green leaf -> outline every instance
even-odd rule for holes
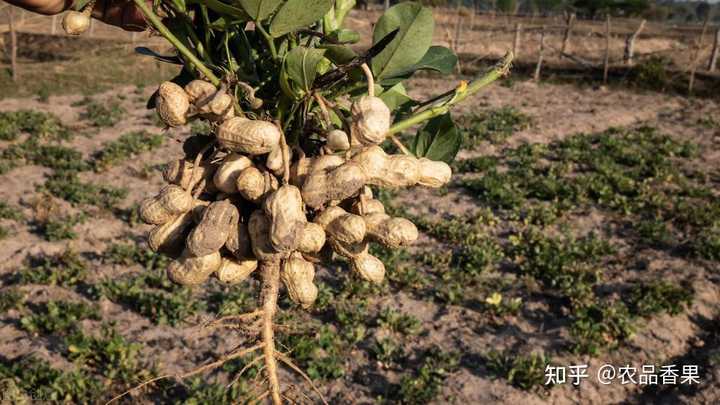
[[[421,157],[425,157],[432,160],[440,160],[449,163],[454,159],[462,144],[462,134],[453,121],[450,112],[432,119],[418,132],[413,145],[413,149],[416,156]]]
[[[286,70],[291,81],[295,83],[299,88],[305,92],[309,92],[317,75],[318,64],[324,59],[325,49],[308,48],[301,46],[295,48],[287,54],[285,61]]]
[[[399,32],[390,44],[372,60],[372,68],[377,80],[381,80],[388,77],[392,77],[406,70],[420,61],[430,47],[434,29],[434,23],[431,11],[419,4],[411,2],[405,2],[390,8],[378,21],[373,34],[373,43],[375,44],[394,30],[399,28]]]
[[[352,50],[349,46],[342,45],[328,44],[323,44],[318,47],[327,51],[325,55],[332,62],[337,65],[347,64],[358,56],[356,52]]]
[[[288,0],[279,10],[273,19],[270,28],[270,32],[273,37],[277,38],[286,34],[308,26],[321,19],[333,5],[334,0]]]
[[[348,29],[340,29],[333,32],[328,36],[337,42],[344,43],[344,44],[349,43],[353,44],[359,42],[360,38],[360,34],[357,31]]]
[[[277,8],[282,2],[282,0],[238,0],[238,1],[242,7],[254,21],[262,21],[269,17]]]
[[[432,70],[446,75],[451,74],[454,70],[458,60],[458,58],[453,51],[448,48],[441,46],[432,46],[418,63],[411,67],[408,71],[427,70]]]
[[[394,111],[398,108],[408,103],[413,101],[408,95],[405,88],[402,83],[399,83],[386,90],[381,94],[379,96],[382,101],[387,105],[390,111]]]

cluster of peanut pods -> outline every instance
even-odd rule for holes
[[[233,97],[207,82],[196,80],[183,87],[167,81],[160,86],[156,100],[157,113],[167,125],[172,127],[184,125],[191,119],[205,119],[213,124],[214,139],[205,153],[170,163],[163,173],[167,185],[155,196],[142,201],[140,213],[143,220],[154,226],[149,235],[149,247],[174,258],[166,272],[171,280],[184,285],[198,285],[213,276],[226,283],[238,283],[244,280],[264,262],[279,265],[281,278],[291,299],[307,309],[317,298],[314,264],[326,263],[336,254],[346,258],[352,270],[365,280],[378,283],[384,279],[385,268],[381,261],[369,253],[369,242],[377,242],[391,249],[409,245],[418,238],[418,229],[408,219],[388,216],[382,203],[373,197],[370,187],[395,188],[416,186],[439,187],[450,181],[451,170],[448,164],[406,154],[389,155],[378,145],[386,139],[390,123],[390,111],[378,97],[366,96],[352,102],[350,109],[349,135],[341,129],[330,129],[323,133],[325,144],[320,155],[309,157],[299,147],[289,148],[282,131],[276,122],[237,116]]]

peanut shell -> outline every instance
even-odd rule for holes
[[[268,196],[264,203],[264,209],[266,214],[271,221],[270,238],[271,243],[275,250],[282,252],[289,252],[296,249],[300,241],[305,225],[307,221],[305,215],[303,207],[303,203],[300,191],[297,187],[290,185],[284,185]]]
[[[281,274],[281,278],[287,289],[291,300],[299,304],[304,308],[310,308],[317,298],[318,290],[313,281],[315,273],[313,264],[307,261],[298,253],[295,253],[283,263]]]
[[[172,82],[165,82],[160,85],[156,101],[156,111],[163,122],[170,127],[184,126],[187,122],[187,116],[190,105],[189,99],[182,87]]]
[[[219,252],[215,252],[205,256],[193,256],[186,250],[179,259],[172,261],[168,267],[167,273],[170,280],[178,284],[192,286],[201,284],[208,279],[211,274],[219,269],[222,263],[222,259]]]
[[[241,260],[237,260],[229,258],[222,258],[222,264],[216,272],[215,274],[220,281],[227,284],[237,284],[248,278],[250,274],[258,268],[258,264],[257,260],[251,259]]]
[[[373,283],[380,284],[384,280],[385,272],[385,265],[377,258],[367,252],[351,258],[351,269],[357,273],[364,279]]]
[[[234,117],[223,122],[219,127],[217,131],[217,136],[220,146],[231,151],[244,153],[250,155],[259,155],[268,153],[278,147],[282,134],[277,126],[270,122],[258,120],[251,120],[240,117]]]
[[[297,249],[297,250],[303,253],[317,253],[322,249],[326,241],[326,233],[320,224],[309,222],[305,224]]]
[[[378,144],[384,141],[391,124],[391,113],[389,109],[379,97],[364,96],[352,104],[351,109],[352,119],[351,132],[353,137],[363,144],[367,145]]]
[[[418,184],[428,187],[437,188],[449,183],[452,175],[452,169],[447,163],[440,161],[434,161],[424,158],[419,158],[419,177]]]
[[[151,250],[168,255],[172,257],[178,257],[183,251],[185,247],[185,240],[193,224],[192,211],[188,211],[187,213],[181,214],[165,224],[157,226],[148,234],[148,244]]]
[[[232,230],[236,229],[239,218],[239,213],[236,207],[227,200],[212,202],[203,212],[201,220],[187,238],[187,251],[196,256],[204,256],[220,250],[225,244]]]
[[[213,179],[214,184],[218,190],[224,193],[231,194],[238,192],[237,185],[237,179],[242,171],[252,166],[253,164],[251,160],[245,156],[236,153],[232,153],[225,157],[222,163],[215,172]]]

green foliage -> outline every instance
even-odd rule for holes
[[[425,157],[431,160],[440,161],[444,161],[448,163],[453,161],[462,144],[462,133],[458,130],[449,113],[431,119],[422,130],[420,130],[415,138],[413,145],[413,152],[416,156]]]
[[[438,394],[440,389],[449,375],[457,370],[459,365],[459,358],[458,354],[445,352],[437,348],[432,348],[424,354],[421,365],[413,375],[403,377],[401,381],[399,389],[396,396],[397,399],[406,404],[427,403],[434,399]]]
[[[255,298],[245,284],[236,286],[228,287],[221,290],[210,293],[206,299],[207,303],[207,311],[212,314],[219,316],[238,314],[249,312],[255,304]]]
[[[97,398],[102,394],[103,388],[100,382],[93,378],[85,370],[63,371],[51,367],[47,361],[32,357],[23,358],[0,362],[0,376],[4,378],[12,378],[24,392],[32,392],[35,398],[45,401],[73,403],[83,403],[92,402],[92,399]]]
[[[398,341],[392,338],[385,337],[383,338],[376,338],[369,348],[370,354],[379,361],[385,363],[394,363],[400,360],[403,356],[403,351],[402,347]]]
[[[382,51],[372,59],[372,69],[376,79],[380,81],[401,74],[409,67],[418,63],[430,48],[434,27],[434,21],[430,10],[418,4],[409,2],[399,4],[389,9],[376,23],[373,34],[373,43],[376,44],[394,30],[399,29],[395,39]]]
[[[25,299],[25,295],[19,290],[15,288],[8,288],[0,291],[0,313],[3,313],[11,309],[15,309],[20,308],[23,304]]]
[[[690,243],[690,250],[694,256],[708,260],[720,261],[720,226],[716,226],[702,230]]]
[[[74,226],[83,223],[87,218],[86,214],[81,213],[74,216],[70,216],[51,218],[39,224],[39,231],[47,241],[51,242],[71,239],[75,239],[77,236],[76,232],[73,230]]]
[[[19,209],[11,206],[5,202],[0,202],[0,219],[5,219],[18,221],[22,219],[23,217]]]
[[[65,200],[74,204],[88,204],[107,209],[111,209],[127,196],[127,190],[106,185],[100,185],[81,181],[76,173],[55,173],[48,178],[43,187],[47,191],[54,196]]]
[[[7,162],[13,162],[13,165],[17,165],[19,161],[24,161],[25,163],[38,165],[61,171],[80,171],[89,169],[88,164],[84,161],[81,153],[73,149],[62,146],[50,144],[41,144],[35,139],[30,139],[20,144],[14,144],[2,151],[0,158]]]
[[[292,349],[293,358],[305,371],[311,379],[328,379],[339,378],[343,376],[345,372],[344,366],[345,356],[345,344],[340,336],[327,325],[323,325],[319,329],[313,336],[303,335],[291,335],[280,338],[282,343],[286,346]]]
[[[100,315],[97,308],[86,304],[82,302],[77,303],[65,301],[49,301],[33,308],[33,313],[20,319],[20,324],[22,328],[31,333],[36,334],[64,334],[72,331],[76,331],[79,326],[79,322],[85,319],[99,320]]]
[[[142,345],[138,343],[130,343],[112,327],[105,325],[102,329],[99,337],[85,335],[81,332],[77,332],[65,338],[65,342],[68,358],[74,362],[91,368],[110,380],[117,381],[127,384],[135,382],[152,376],[141,362],[139,356]]]
[[[30,134],[32,139],[33,138],[69,139],[72,134],[64,127],[60,121],[55,115],[48,113],[29,110],[20,110],[12,112],[0,112],[0,140],[11,141],[18,139],[19,135],[24,132]]]
[[[650,90],[663,91],[671,89],[673,84],[673,79],[670,70],[672,64],[672,60],[665,56],[651,56],[651,57],[638,63],[633,69],[630,77],[631,83],[639,87]]]
[[[71,250],[67,250],[59,254],[52,256],[38,256],[29,258],[26,265],[22,268],[14,275],[17,282],[21,284],[31,284],[54,285],[65,287],[71,287],[83,282],[88,273],[87,264],[77,253]]]
[[[493,109],[473,114],[462,119],[463,125],[467,134],[467,138],[470,147],[481,141],[486,140],[494,144],[499,144],[503,142],[515,132],[528,128],[532,123],[532,119],[512,106],[507,106],[496,109]]]
[[[85,111],[80,115],[81,119],[89,121],[92,126],[101,128],[104,127],[112,127],[124,117],[126,111],[119,103],[114,101],[106,103],[102,103],[92,100],[88,100],[84,103],[85,107]]]
[[[389,308],[385,308],[379,313],[377,321],[379,325],[393,332],[402,334],[403,335],[416,335],[421,331],[422,325],[420,321],[415,317]]]
[[[544,388],[545,376],[545,369],[550,363],[550,358],[541,354],[532,353],[526,356],[507,352],[491,351],[485,355],[486,366],[489,372],[497,378],[505,378],[509,384],[524,390],[535,390]]]
[[[103,261],[109,263],[126,266],[137,264],[141,265],[146,271],[151,272],[161,271],[166,269],[170,261],[168,257],[148,249],[143,249],[135,243],[112,243],[103,254]],[[147,277],[154,278],[154,273]]]
[[[677,285],[661,280],[658,280],[647,283],[641,283],[634,286],[629,293],[628,304],[631,313],[637,316],[648,317],[657,313],[666,312],[671,315],[676,315],[682,313],[685,307],[691,305],[693,297],[693,289],[686,285]]]
[[[596,355],[604,349],[614,349],[633,335],[634,329],[631,315],[623,302],[607,302],[598,300],[598,301],[574,310],[573,321],[569,331],[574,340],[573,351],[578,353]]]
[[[155,324],[176,326],[188,317],[205,308],[205,302],[192,297],[192,292],[189,288],[177,286],[167,279],[163,271],[148,271],[142,274],[131,278],[110,280],[98,285],[99,294],[149,319]]]
[[[115,140],[105,144],[102,149],[94,154],[92,164],[95,170],[104,170],[119,163],[125,162],[129,159],[142,153],[153,150],[161,146],[164,141],[164,137],[160,134],[152,134],[145,131],[138,131],[124,134]]]

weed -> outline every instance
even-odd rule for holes
[[[516,315],[522,307],[522,299],[519,297],[509,299],[498,292],[494,292],[484,300],[484,307],[494,315],[497,316]]]
[[[221,404],[240,403],[242,398],[246,393],[241,384],[235,384],[229,388],[223,384],[217,384],[209,383],[201,377],[197,377],[190,380],[189,384],[185,384],[184,391],[182,395],[182,404],[187,405]],[[174,396],[173,401],[178,399]]]
[[[468,134],[467,139],[473,146],[484,139],[494,144],[502,143],[515,132],[529,127],[532,121],[530,117],[510,106],[505,106],[469,116],[464,119],[464,125]]]
[[[345,372],[344,364],[345,360],[346,346],[341,337],[328,326],[324,324],[313,336],[303,335],[288,335],[280,337],[282,344],[292,350],[294,360],[304,369],[310,378],[315,379],[326,379],[339,378],[343,376]]]
[[[545,387],[545,369],[550,363],[550,359],[542,354],[533,353],[527,356],[515,354],[507,352],[491,351],[485,355],[486,366],[489,372],[496,377],[506,379],[509,384],[524,390],[531,390]]]
[[[47,220],[39,223],[39,232],[46,240],[51,242],[71,239],[75,239],[77,235],[73,229],[75,225],[83,223],[88,217],[83,213],[77,214],[79,215],[54,218],[50,218]]]
[[[634,286],[629,293],[628,304],[631,313],[637,316],[648,317],[657,313],[666,312],[673,316],[682,313],[685,307],[691,304],[693,297],[693,292],[692,288],[686,285],[676,285],[660,280],[647,283],[641,283]]]
[[[103,254],[103,260],[108,263],[119,265],[130,266],[135,264],[139,264],[148,272],[145,276],[146,281],[155,278],[155,272],[166,269],[170,261],[168,257],[152,251],[148,249],[144,249],[133,243],[113,243]],[[165,278],[161,278],[150,283],[155,285]],[[166,284],[170,286],[171,282]]]
[[[641,242],[649,246],[663,248],[671,245],[674,239],[674,235],[672,233],[668,223],[660,219],[647,219],[640,221],[634,225],[637,232],[641,239]]]
[[[85,104],[85,111],[81,114],[81,118],[90,122],[94,127],[111,127],[121,120],[125,114],[125,109],[121,107],[119,103],[115,102],[111,102],[104,104],[91,100]]]
[[[40,144],[37,140],[32,139],[23,143],[13,145],[2,151],[2,158],[10,162],[23,161],[29,164],[33,164],[42,166],[59,171],[72,172],[87,170],[89,166],[83,159],[82,154],[76,150],[64,146]]]
[[[702,230],[690,243],[690,250],[694,256],[707,260],[720,261],[720,226],[716,226],[711,228]]]
[[[144,131],[139,131],[123,134],[119,139],[105,144],[102,149],[93,155],[93,166],[95,170],[104,170],[119,163],[124,162],[131,158],[144,152],[153,150],[161,146],[164,140],[163,136],[159,134],[154,134]]]
[[[61,121],[55,115],[48,113],[29,110],[20,110],[12,112],[0,112],[0,140],[9,141],[13,141],[17,139],[22,132],[29,133],[34,138],[43,138],[60,139],[65,140],[71,137],[70,131],[62,125]]]
[[[98,286],[99,294],[114,302],[124,305],[135,312],[146,317],[156,324],[160,325],[167,324],[173,326],[177,325],[188,317],[205,308],[205,302],[193,298],[191,289],[175,286],[165,277],[164,272],[152,271],[136,277],[122,280],[109,280]]]
[[[14,288],[6,289],[0,292],[0,313],[3,313],[11,309],[16,309],[20,308],[23,304],[25,299],[25,295],[19,290]]]
[[[382,338],[376,338],[369,349],[372,356],[379,361],[387,364],[390,363],[394,363],[400,360],[403,356],[402,346],[394,339],[387,337]]]
[[[664,56],[653,56],[639,63],[635,66],[630,77],[631,82],[639,87],[651,90],[664,91],[672,87],[672,78],[669,72],[672,60]]]
[[[47,361],[32,357],[25,357],[7,362],[0,362],[0,375],[4,378],[10,378],[17,382],[22,391],[33,394],[33,398],[44,401],[52,402],[83,403],[90,402],[101,395],[103,389],[100,382],[90,376],[87,372],[82,370],[72,371],[63,371],[55,369],[49,366]]]
[[[19,209],[11,206],[4,202],[0,202],[0,219],[5,219],[18,221],[22,219],[23,217]]]
[[[459,357],[457,353],[452,353],[444,352],[438,348],[432,348],[424,354],[420,368],[411,376],[406,376],[402,378],[397,394],[396,398],[407,404],[427,403],[434,399],[438,394],[440,389],[449,375],[457,370],[459,365]]]
[[[633,335],[634,329],[631,316],[625,304],[621,302],[607,302],[599,301],[576,309],[573,316],[573,322],[570,328],[570,333],[574,340],[573,351],[577,353],[596,355],[604,349],[614,349]]]
[[[69,359],[75,362],[91,368],[110,380],[120,382],[126,385],[152,376],[152,371],[140,362],[139,356],[142,345],[138,343],[130,343],[112,327],[104,324],[99,337],[89,336],[78,331],[66,337],[64,341]]]
[[[0,226],[0,240],[7,238],[9,235],[10,237],[10,231],[5,227],[1,225]]]
[[[209,294],[205,300],[207,301],[207,311],[218,316],[246,313],[252,308],[253,302],[253,297],[248,288],[243,285],[224,288],[219,291],[215,291]]]
[[[79,326],[79,322],[85,319],[90,319],[99,320],[99,313],[97,309],[82,302],[75,303],[64,301],[51,301],[34,307],[31,315],[21,318],[20,323],[23,329],[34,334],[63,334],[75,330]]]
[[[86,264],[78,254],[71,250],[67,250],[55,256],[42,256],[32,257],[28,260],[26,265],[15,274],[16,281],[21,284],[31,284],[54,285],[68,287],[76,285],[82,282],[85,278],[88,272]]]
[[[384,308],[379,314],[377,320],[379,325],[393,332],[399,333],[403,335],[417,335],[421,330],[422,324],[416,317],[388,308]]]
[[[56,197],[63,199],[74,204],[88,204],[107,209],[112,208],[127,196],[127,190],[105,185],[100,185],[81,181],[75,173],[56,173],[49,177],[45,183],[43,188]]]

